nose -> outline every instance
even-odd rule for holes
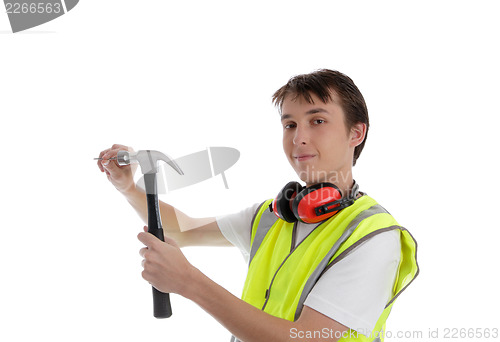
[[[305,128],[303,127],[297,126],[295,130],[295,134],[293,140],[293,144],[296,145],[306,145],[309,141],[309,134]]]

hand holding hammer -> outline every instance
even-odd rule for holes
[[[127,166],[131,164],[138,163],[144,176],[148,211],[148,232],[157,237],[159,240],[164,241],[163,231],[159,207],[157,185],[158,161],[163,160],[181,175],[183,172],[174,160],[159,151],[143,150],[136,152],[125,150],[120,150],[116,152],[116,157],[110,155],[110,151],[100,155],[98,165],[100,168],[110,163],[110,160],[114,160],[120,166]],[[167,318],[172,315],[169,294],[161,292],[153,287],[154,315],[157,318]],[[128,173],[124,173],[124,180],[117,179],[115,187],[119,190],[125,191],[130,180],[133,175],[131,171]],[[109,171],[107,171],[108,178],[111,182]]]

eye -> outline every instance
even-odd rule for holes
[[[283,128],[286,129],[288,129],[296,127],[296,124],[291,122],[289,123],[287,123],[283,124]]]
[[[314,121],[313,119],[313,124],[318,125],[318,124],[322,124],[326,121],[322,119],[315,119]]]

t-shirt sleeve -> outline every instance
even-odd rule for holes
[[[401,248],[399,229],[378,234],[355,248],[343,259],[334,265],[323,274],[306,298],[305,305],[366,336],[371,333],[378,319],[392,295],[392,291],[400,259]]]
[[[241,251],[246,263],[248,263],[250,251],[251,233],[251,224],[254,216],[260,205],[259,203],[237,212],[238,213],[215,217],[219,228],[224,237]]]

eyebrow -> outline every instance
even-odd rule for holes
[[[305,113],[306,115],[310,115],[318,113],[328,113],[328,111],[324,109],[319,107],[320,108],[314,108],[310,110]],[[283,121],[292,117],[292,115],[290,114],[282,114],[281,117],[281,121]]]

